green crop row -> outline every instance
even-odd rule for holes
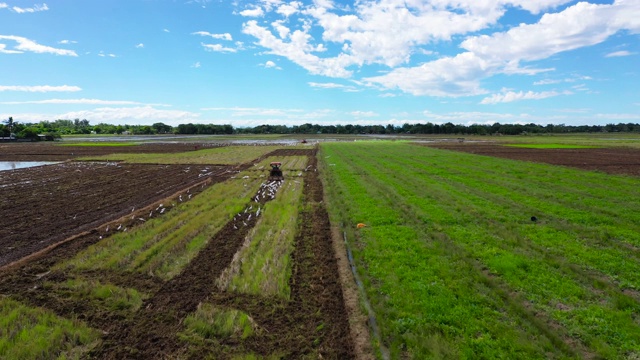
[[[289,281],[291,273],[291,262],[290,255],[294,246],[293,242],[298,221],[298,217],[303,185],[302,181],[288,180],[280,188],[275,199],[265,204],[264,208],[256,225],[247,236],[243,246],[236,255],[232,263],[217,282],[222,289],[245,293],[278,296],[288,299],[290,294]]]
[[[612,358],[624,358],[638,353],[640,333],[635,315],[639,309],[637,301],[626,293],[638,288],[637,255],[625,250],[637,242],[635,215],[615,216],[616,211],[627,212],[637,206],[629,202],[639,185],[637,179],[611,176],[537,164],[531,164],[398,144],[328,144],[322,147],[335,219],[352,226],[359,221],[370,225],[357,235],[353,250],[380,321],[384,340],[394,353],[418,357],[439,357],[441,345],[427,345],[435,335],[457,354],[473,357],[523,357],[516,347],[509,349],[499,343],[502,339],[528,350],[527,357],[556,357],[591,354]],[[485,347],[474,348],[474,331],[483,334]],[[614,238],[601,235],[616,228],[627,237]],[[523,329],[532,340],[521,343],[514,340]],[[594,215],[580,200],[584,200],[598,209]],[[467,322],[457,321],[458,313],[467,314]],[[441,272],[442,267],[455,269],[455,275]],[[432,305],[442,303],[436,318]],[[442,286],[434,291],[426,291],[433,283]],[[615,193],[604,184],[616,184]],[[612,211],[612,203],[624,208]],[[481,307],[476,303],[481,299],[488,300]],[[530,216],[539,217],[539,222],[531,222]],[[511,331],[494,331],[505,326]],[[444,297],[453,291],[456,297]],[[616,226],[603,231],[602,226]],[[550,342],[555,350],[549,353]],[[495,316],[478,315],[486,312]]]
[[[100,308],[111,312],[128,311],[133,312],[138,310],[148,295],[139,292],[135,289],[131,288],[124,288],[111,284],[104,284],[98,281],[91,279],[85,279],[80,276],[75,278],[71,278],[62,283],[52,282],[46,282],[44,286],[47,291],[51,292],[55,292],[56,296],[73,299],[77,301],[88,300],[93,303],[94,308]]]
[[[28,307],[8,298],[0,297],[0,359],[79,359],[99,341],[100,336],[99,332],[88,327],[79,321],[60,318],[48,310],[37,308]]]
[[[70,270],[89,270],[110,269],[116,271],[128,271],[152,274],[163,279],[170,279],[181,271],[215,233],[248,203],[251,196],[255,194],[260,184],[259,179],[233,179],[235,180],[215,184],[188,202],[182,203],[161,217],[150,219],[129,231],[121,231],[103,240],[81,252],[74,258],[57,266],[57,269]],[[237,177],[242,177],[242,173]]]
[[[207,303],[199,304],[196,312],[186,317],[184,321],[185,330],[180,334],[182,339],[189,341],[202,341],[219,337],[235,337],[243,339],[253,335],[259,328],[252,318],[245,313],[241,311],[230,309],[222,309]]]

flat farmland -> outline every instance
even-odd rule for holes
[[[640,215],[638,202],[640,179],[563,167],[448,151],[403,142],[323,143],[319,156],[328,194],[328,206],[333,223],[342,225],[379,330],[373,341],[379,357],[402,358],[592,358],[627,359],[640,357],[640,278],[637,270],[640,263]],[[357,229],[359,222],[367,225]]]
[[[442,143],[429,146],[450,150],[517,160],[545,163],[556,165],[566,166],[588,170],[596,170],[614,174],[624,174],[640,176],[640,149],[636,148],[592,146],[586,145],[538,144],[510,144],[504,145],[471,143],[446,144]]]
[[[0,161],[62,161],[90,156],[101,156],[113,154],[143,154],[176,153],[191,151],[195,151],[197,145],[199,149],[213,148],[222,146],[218,144],[180,143],[145,143],[123,142],[93,142],[89,143],[71,142],[40,142],[36,143],[0,143]]]
[[[0,267],[71,236],[91,229],[129,214],[148,217],[148,214],[140,215],[135,211],[196,184],[222,180],[230,174],[232,167],[193,165],[149,165],[85,162],[69,162],[52,165],[0,172],[0,220]]]
[[[308,148],[271,150],[241,165],[225,167],[210,165],[176,165],[179,174],[194,172],[195,186],[185,181],[177,191],[161,184],[153,187],[171,194],[155,199],[148,199],[149,205],[142,210],[121,206],[128,213],[114,220],[102,217],[102,223],[37,256],[0,270],[0,323],[0,358],[89,358],[112,359],[139,358],[223,359],[288,358],[354,358],[354,352],[329,227],[329,218],[322,199],[323,190],[316,167],[315,150]],[[141,175],[146,168],[168,168],[164,165],[69,162],[62,165],[116,169],[110,188],[113,192],[122,187],[125,171]],[[283,162],[286,181],[267,181],[270,161]],[[107,179],[106,173],[94,173],[93,178]],[[59,212],[62,208],[51,205],[47,212]],[[253,148],[242,156],[255,156]],[[136,187],[140,191],[147,179]],[[213,158],[212,164],[222,162]],[[97,197],[88,203],[96,204]]]

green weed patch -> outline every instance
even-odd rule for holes
[[[149,296],[145,295],[132,288],[124,288],[111,284],[104,284],[94,280],[81,278],[73,278],[61,283],[48,283],[44,285],[49,291],[53,291],[62,296],[66,296],[75,299],[90,299],[96,306],[109,311],[137,311],[140,307],[144,299]]]
[[[241,339],[245,339],[253,335],[259,328],[252,318],[245,313],[241,311],[233,309],[222,309],[207,303],[202,303],[194,314],[188,316],[184,322],[185,330],[181,333],[181,337],[186,340],[194,341],[193,337],[198,338],[198,340],[211,339],[218,337],[236,337]]]
[[[16,301],[0,296],[0,358],[5,359],[79,359],[96,344],[100,336],[99,332],[88,327],[79,321],[60,318],[51,312],[43,309],[27,307]]]
[[[392,357],[545,358],[596,356],[607,358],[626,358],[640,354],[640,328],[636,314],[640,310],[637,269],[639,264],[640,220],[636,198],[640,180],[558,167],[478,156],[395,143],[334,143],[322,145],[321,154],[333,220],[345,225],[367,294],[378,317],[384,344],[390,349]],[[367,227],[355,231],[355,224],[365,222]]]

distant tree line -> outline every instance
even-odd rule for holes
[[[160,122],[149,125],[115,125],[103,123],[92,125],[85,119],[42,121],[35,123],[23,123],[15,120],[11,117],[0,125],[0,137],[9,137],[12,133],[17,138],[30,139],[37,139],[39,135],[46,135],[52,137],[71,134],[124,134],[141,135],[164,134],[427,134],[450,135],[512,135],[535,134],[615,132],[640,132],[640,124],[626,123],[599,125],[570,125],[560,124],[556,125],[520,124],[489,124],[457,125],[452,123],[438,124],[429,123],[405,124],[401,126],[387,125],[323,125],[306,123],[301,125],[288,126],[284,125],[261,125],[254,127],[241,127],[235,128],[231,125],[197,124],[181,124],[175,127]]]

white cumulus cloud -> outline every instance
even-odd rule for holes
[[[264,11],[259,7],[255,7],[255,8],[243,10],[239,14],[244,17],[260,17],[264,16]]]
[[[26,52],[41,53],[48,53],[57,55],[68,56],[72,56],[76,57],[78,56],[76,52],[71,50],[61,49],[54,48],[49,46],[41,45],[32,40],[23,37],[10,35],[0,35],[0,40],[8,40],[13,41],[18,43],[14,46],[13,50],[6,50],[6,44],[0,44],[0,52],[5,53],[9,53],[13,54]]]
[[[271,68],[279,70],[282,70],[282,68],[278,66],[275,62],[268,60],[270,61],[267,61],[263,64],[260,65],[264,67],[265,68]]]
[[[98,123],[102,122],[115,124],[134,123],[149,123],[162,122],[173,125],[188,122],[193,122],[198,120],[200,114],[187,111],[177,110],[158,109],[152,106],[148,105],[147,106],[129,107],[105,107],[88,110],[68,112],[63,114],[58,115],[58,118],[68,119],[81,118],[89,119],[92,123]]]
[[[224,40],[231,41],[233,40],[231,34],[227,33],[217,34],[211,33],[204,31],[196,31],[198,32],[193,32],[192,35],[198,35],[211,37],[215,39],[220,39]]]
[[[480,85],[480,80],[500,73],[511,74],[516,73],[533,74],[550,69],[535,69],[521,68],[519,63],[549,58],[558,53],[597,44],[618,32],[623,30],[640,31],[640,8],[635,1],[619,1],[611,5],[599,5],[582,2],[557,13],[543,15],[538,23],[532,24],[522,24],[505,32],[469,37],[461,43],[461,47],[468,51],[452,57],[447,57],[425,63],[417,67],[397,68],[384,75],[365,79],[391,89],[395,88],[417,95],[444,96],[468,96],[487,93]]]
[[[11,7],[11,10],[17,13],[32,13],[49,10],[49,9],[46,3],[44,3],[41,5],[35,4],[33,7],[29,8],[23,8],[16,6]],[[0,6],[1,9],[3,7],[1,6]],[[5,6],[6,8],[6,4],[4,4]]]
[[[561,93],[556,91],[536,92],[531,91],[525,92],[522,91],[518,92],[509,91],[499,94],[493,94],[492,96],[484,98],[480,103],[483,104],[490,104],[505,103],[522,100],[538,100],[557,96],[563,94],[567,95],[572,93],[568,92]]]
[[[229,53],[233,53],[237,52],[237,49],[233,48],[225,47],[223,45],[219,44],[207,44],[201,43],[201,45],[206,49],[204,50],[215,52]]]
[[[629,51],[623,50],[621,51],[617,51],[606,54],[605,57],[622,57],[634,55],[635,54]]]

